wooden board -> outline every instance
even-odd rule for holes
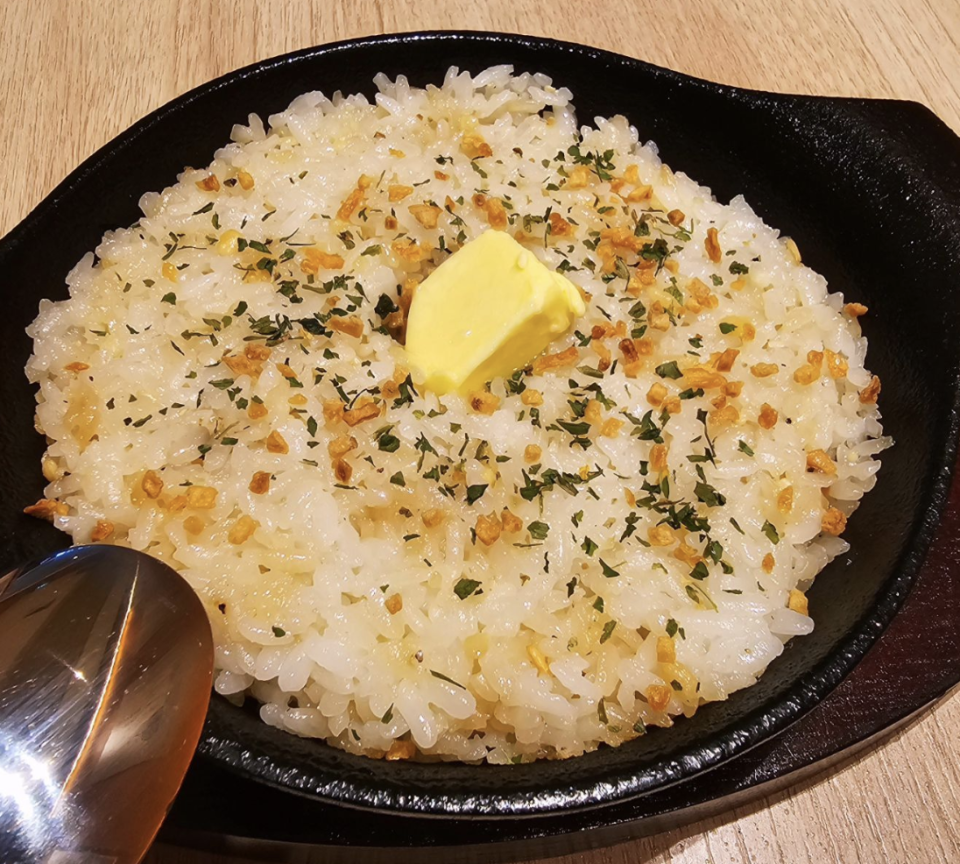
[[[763,0],[645,0],[548,3],[537,0],[432,0],[427,4],[408,0],[155,0],[149,4],[110,0],[5,0],[0,6],[0,179],[0,234],[10,229],[80,161],[144,114],[194,86],[241,65],[309,45],[373,33],[419,29],[467,28],[512,31],[585,42],[725,83],[770,90],[915,99],[933,108],[954,130],[960,130],[960,95],[953,85],[960,77],[960,4],[949,0],[798,0],[781,4]],[[960,860],[960,753],[954,743],[960,727],[960,700],[947,701],[890,742],[822,780],[683,829],[599,851],[551,859],[551,864],[620,864],[624,862],[687,864],[805,864],[879,862],[922,864]],[[239,860],[159,846],[149,855],[149,864],[225,864]]]

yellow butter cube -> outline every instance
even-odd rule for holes
[[[411,365],[418,370],[423,384],[438,395],[456,391],[465,394],[475,391],[494,378],[506,376],[527,365],[555,339],[565,333],[586,308],[577,287],[562,275],[551,270],[506,233],[490,229],[449,257],[417,289],[409,313],[405,348]]]

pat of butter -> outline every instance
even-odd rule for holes
[[[409,311],[405,348],[411,365],[422,373],[424,386],[440,395],[454,391],[466,394],[481,388],[488,380],[509,375],[528,364],[585,312],[585,306],[577,287],[562,275],[549,269],[508,234],[490,229],[448,258],[418,287]]]

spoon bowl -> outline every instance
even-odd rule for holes
[[[71,853],[89,861],[137,862],[151,843],[178,789],[195,750],[209,702],[213,665],[213,645],[207,614],[189,585],[167,565],[143,553],[115,546],[80,546],[61,551],[37,564],[22,566],[0,578],[0,860],[55,861],[59,853]]]

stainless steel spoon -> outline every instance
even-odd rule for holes
[[[148,555],[112,545],[71,548],[0,577],[0,862],[120,864],[139,861],[153,839],[179,787],[198,741],[209,700],[213,666],[213,647],[209,623],[199,599],[175,571]]]

